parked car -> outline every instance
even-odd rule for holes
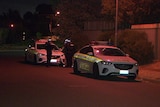
[[[46,63],[47,61],[47,55],[46,57],[47,53],[46,55],[45,43],[48,41],[45,39],[41,39],[36,41],[30,45],[29,46],[29,47],[25,49],[25,61],[27,62],[31,62],[37,64],[42,63]],[[63,65],[61,66],[65,65],[65,56],[64,54],[58,46],[53,43],[50,44],[54,46],[51,47],[53,47],[51,59],[51,64],[59,65]]]
[[[90,73],[94,75],[94,77],[105,76],[124,76],[132,80],[136,79],[136,78],[138,74],[138,65],[137,61],[136,61],[130,57],[117,47],[104,45],[97,45],[93,44],[91,45],[87,45],[82,48],[77,52],[74,54],[73,61],[73,69],[74,73],[78,74],[81,73]]]

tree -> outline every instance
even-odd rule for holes
[[[156,23],[160,22],[159,18],[160,19],[159,13],[160,15],[160,1],[158,0],[143,0],[137,1],[139,0],[135,1],[134,1],[136,5],[134,6],[133,11],[134,9],[133,14],[135,15],[134,18],[134,23],[138,24],[141,23]]]
[[[1,27],[6,28],[7,28],[9,32],[5,34],[9,34],[5,36],[7,37],[6,39],[6,43],[13,43],[18,42],[22,39],[21,35],[23,27],[22,24],[22,19],[18,11],[17,10],[13,10],[9,9],[8,12],[2,14],[0,17],[1,18],[0,23],[2,24]]]
[[[4,28],[0,28],[0,44],[5,44],[6,43],[6,39],[8,35],[9,32],[8,29]]]
[[[49,35],[51,34],[49,26],[52,22],[53,26],[55,22],[54,16],[57,9],[57,6],[59,2],[59,0],[50,0],[53,2],[50,4],[40,4],[35,7],[35,13],[27,12],[26,13],[23,17],[24,21],[22,22],[24,22],[25,30],[27,34],[28,36],[29,34],[29,38],[35,38],[35,39],[37,38],[36,34],[38,33],[39,35],[39,33],[44,36]]]
[[[61,14],[60,15],[57,19],[57,22],[61,24],[60,25],[56,30],[55,32],[65,37],[69,36],[73,36],[74,35],[78,33],[76,32],[81,32],[83,30],[84,22],[88,20],[93,20],[99,17],[100,17],[101,7],[101,1],[99,0],[62,0],[60,4],[59,5],[57,10],[60,11]]]
[[[53,14],[54,12],[53,8],[52,10],[52,5],[48,4],[39,4],[36,8],[36,14]]]
[[[31,11],[30,13],[29,11],[25,13],[23,17],[23,22],[24,30],[26,33],[26,39],[30,39],[35,38],[36,32],[36,20],[35,16]]]
[[[37,33],[38,32],[39,32],[43,34],[44,35],[49,35],[50,34],[49,25],[51,23],[54,13],[55,13],[53,9],[52,10],[52,5],[45,4],[41,4],[37,6],[36,9],[36,14],[35,15],[37,24],[36,22]]]
[[[118,0],[119,2],[119,6],[118,19],[119,25],[135,24],[144,23],[155,23],[160,22],[159,20],[160,18],[159,13],[160,15],[160,1],[158,0]],[[102,13],[107,15],[108,16],[113,16],[113,20],[115,17],[115,1],[117,0],[110,1],[112,0],[102,0],[103,10],[102,8]]]
[[[51,0],[52,9],[56,11],[57,10],[57,6],[60,4],[61,0]]]

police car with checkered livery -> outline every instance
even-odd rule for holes
[[[131,80],[137,79],[136,78],[138,74],[138,66],[137,61],[136,61],[130,57],[117,47],[104,45],[87,45],[82,48],[77,52],[74,54],[73,61],[73,69],[74,73],[78,74],[81,73],[90,73],[94,75],[94,77],[105,76],[124,76]]]
[[[47,55],[45,47],[46,43],[49,40],[45,39],[41,39],[37,40],[30,44],[28,48],[25,49],[25,61],[27,62],[31,62],[36,64],[45,63],[47,62]],[[52,62],[50,63],[56,65],[60,65],[64,66],[66,61],[65,60],[65,56],[64,54],[59,47],[52,42],[51,44],[53,48],[52,50],[52,54],[50,62]]]

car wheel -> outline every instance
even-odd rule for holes
[[[34,64],[37,64],[37,58],[35,54],[34,57]]]
[[[65,67],[65,63],[64,65],[62,62],[58,65],[61,67]]]
[[[97,64],[95,62],[93,65],[93,74],[94,78],[98,78],[99,76],[99,69]]]
[[[136,76],[129,76],[128,79],[131,80],[135,80],[136,78]]]
[[[80,74],[80,70],[79,72],[78,69],[77,61],[74,61],[74,63],[73,70],[75,74]]]

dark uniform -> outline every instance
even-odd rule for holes
[[[75,52],[75,47],[73,43],[69,42],[67,42],[64,46],[63,52],[64,52],[66,59],[66,67],[72,67],[72,58]]]
[[[47,66],[51,65],[50,64],[51,57],[52,55],[52,50],[53,48],[49,40],[47,43],[46,41],[45,47],[47,54]]]

